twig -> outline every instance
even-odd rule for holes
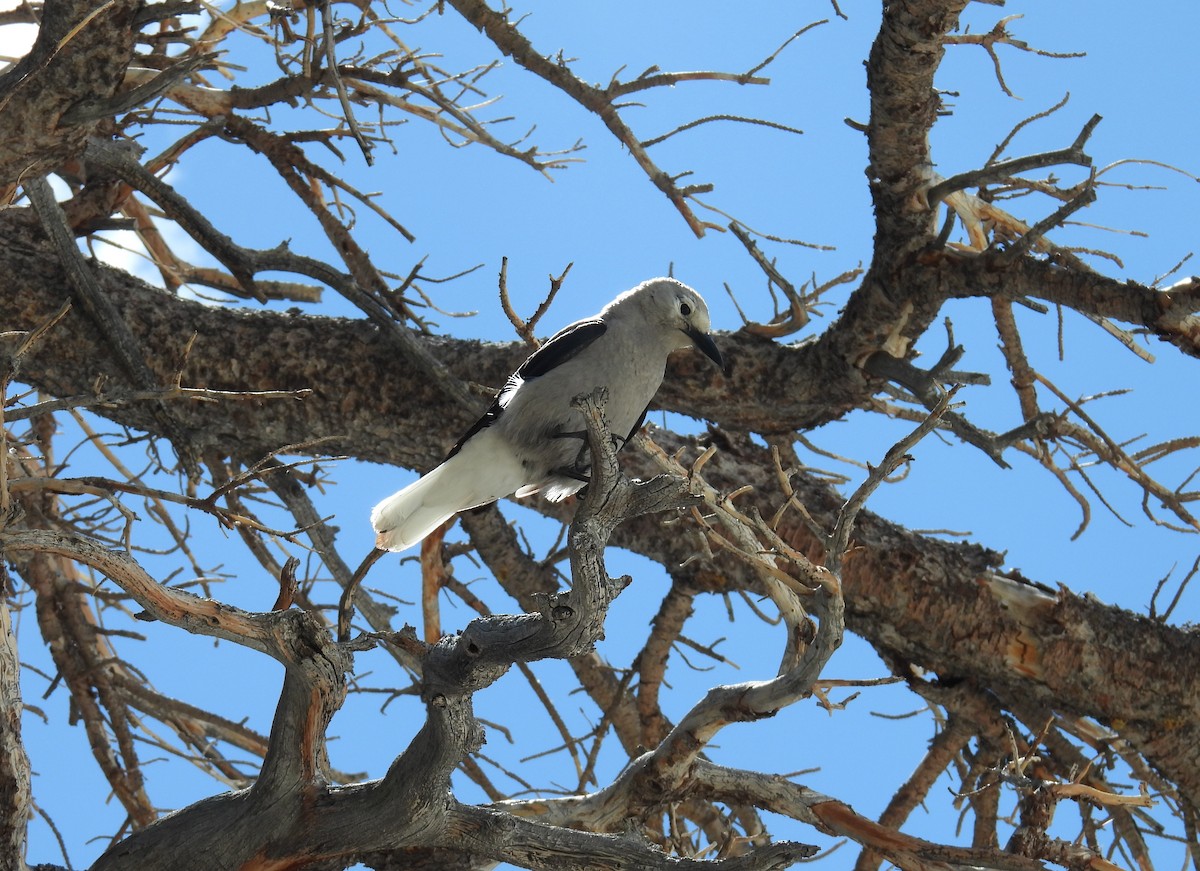
[[[950,346],[937,365],[928,371],[919,369],[906,360],[900,359],[884,351],[873,353],[863,364],[864,371],[904,386],[930,412],[938,406],[944,397],[939,382],[950,377],[949,367],[963,352],[962,346]],[[1003,449],[1012,443],[1008,438],[1000,438],[977,427],[963,416],[955,412],[945,412],[938,417],[944,418],[947,427],[962,440],[978,448],[1002,468],[1009,468],[1003,457]],[[958,383],[967,383],[964,379]]]
[[[697,197],[691,198],[698,205],[721,216],[730,222],[735,223],[745,231],[750,234],[769,241],[822,251],[833,251],[837,250],[836,246],[809,242],[801,239],[787,238],[763,232],[749,226],[745,222],[733,217],[730,213],[702,201]],[[713,225],[712,228],[724,231],[725,228]]]
[[[344,116],[353,137],[358,144],[368,166],[373,165],[372,147],[370,143],[365,139],[354,115],[345,84],[338,69],[336,54],[336,42],[333,26],[332,0],[322,0],[318,3],[322,21],[325,53],[328,72],[332,78]]]
[[[201,499],[155,488],[139,483],[120,481],[99,476],[86,476],[78,478],[39,477],[11,477],[9,484],[13,492],[34,491],[45,491],[67,495],[79,495],[96,496],[109,500],[119,509],[129,522],[136,519],[132,512],[120,505],[113,493],[121,492],[201,510],[215,517],[223,526],[230,527],[247,526],[263,533],[287,539],[295,536],[300,530],[285,531],[270,528],[243,514],[215,506],[207,499]]]
[[[508,259],[505,255],[502,259],[498,282],[501,307],[518,334],[527,345],[535,349],[541,344],[534,335],[535,326],[548,310],[573,266],[573,261],[568,264],[559,276],[549,276],[550,288],[547,295],[527,321],[521,318],[512,307],[507,285],[507,269]]]
[[[366,556],[355,571],[349,583],[344,588],[339,600],[337,622],[337,639],[339,643],[347,643],[350,639],[351,622],[353,618],[353,601],[359,586],[369,570],[387,551],[374,548]]]
[[[629,150],[630,154],[654,185],[665,194],[698,238],[713,226],[697,218],[688,201],[688,195],[675,184],[675,178],[657,166],[620,115],[613,98],[650,87],[675,84],[683,80],[723,78],[745,84],[763,82],[752,78],[745,79],[733,74],[701,73],[678,73],[643,76],[623,85],[614,80],[607,88],[601,89],[591,85],[574,75],[564,63],[558,63],[536,50],[523,33],[502,14],[493,10],[482,0],[447,0],[469,22],[486,35],[504,54],[509,55],[519,64],[552,84],[600,118],[612,134]]]
[[[1044,119],[1062,108],[1068,103],[1070,96],[1068,91],[1059,102],[1048,109],[1037,112],[1016,123],[996,147],[984,165],[992,165],[1006,149],[1018,132],[1026,126],[1038,120]]]
[[[1149,476],[1098,424],[1093,418],[1084,411],[1080,403],[1072,400],[1055,385],[1042,375],[1036,374],[1037,381],[1052,391],[1078,418],[1083,421],[1094,438],[1089,446],[1096,455],[1139,485],[1147,495],[1152,495],[1187,525],[1187,531],[1200,531],[1200,523],[1184,506],[1178,494],[1169,490]],[[1154,523],[1163,524],[1146,511]]]
[[[835,573],[839,572],[858,513],[865,505],[867,498],[903,463],[909,460],[908,452],[928,434],[933,431],[950,407],[950,403],[959,388],[957,384],[944,392],[939,401],[920,425],[889,449],[878,467],[869,467],[869,474],[840,509],[834,529],[828,536],[826,550],[826,566]]]
[[[667,72],[659,70],[657,66],[652,66],[636,78],[626,82],[620,82],[614,77],[603,91],[604,95],[610,99],[658,87],[672,87],[683,82],[696,81],[725,81],[739,84],[766,85],[770,83],[770,79],[755,76],[750,73],[735,73],[711,71],[689,71]],[[614,104],[617,109],[621,104]]]
[[[300,560],[295,557],[288,557],[280,573],[279,580],[280,590],[277,598],[271,609],[273,611],[283,611],[289,609],[293,603],[299,586],[296,575],[296,570],[300,564]]]
[[[937,183],[926,192],[928,208],[933,209],[949,194],[971,187],[978,187],[997,180],[1007,178],[1029,170],[1057,165],[1071,164],[1087,167],[1093,166],[1092,158],[1081,150],[1095,127],[1102,120],[1100,116],[1094,114],[1084,126],[1074,142],[1069,147],[988,164],[978,169],[958,174]]]
[[[769,324],[748,323],[746,329],[754,334],[772,338],[778,338],[797,332],[807,325],[809,318],[806,300],[778,270],[774,262],[768,260],[743,226],[735,221],[730,223],[729,228],[766,275],[770,281],[780,288],[789,303],[789,309],[786,317],[777,317]]]
[[[527,328],[531,333],[540,319],[545,315],[557,294],[561,289],[569,272],[573,266],[573,261],[570,261],[559,276],[549,276],[550,288],[546,296],[529,319],[527,323]]]
[[[1062,59],[1084,57],[1084,52],[1061,53],[1032,48],[1025,42],[1012,37],[1007,30],[1008,22],[1024,17],[1021,13],[1000,19],[990,32],[983,34],[973,34],[969,33],[948,35],[944,38],[944,44],[974,44],[981,45],[992,59],[997,80],[1002,90],[1008,97],[1017,97],[1008,87],[1003,77],[1000,60],[994,49],[995,44],[1002,44],[1041,56]]]
[[[750,76],[760,71],[774,61],[788,45],[809,31],[829,23],[827,19],[822,19],[807,24],[784,41],[779,47],[756,66],[747,71],[746,76]],[[836,2],[833,7],[839,16],[845,18],[837,7]]]
[[[176,399],[183,399],[200,402],[243,401],[254,402],[275,399],[289,399],[302,401],[312,396],[313,390],[306,388],[295,390],[263,391],[228,391],[202,388],[171,387],[110,393],[87,394],[42,401],[34,405],[9,408],[4,412],[4,419],[11,421],[23,420],[65,409],[104,408],[153,400],[168,401]]]
[[[51,830],[59,846],[67,871],[74,871],[65,841],[60,831],[54,821],[44,809],[35,801],[32,803],[34,808]]]
[[[1014,260],[1025,254],[1035,242],[1039,240],[1050,230],[1061,225],[1073,213],[1095,202],[1097,197],[1095,190],[1095,173],[1094,168],[1087,181],[1083,183],[1081,191],[1069,201],[1039,221],[1017,239],[1004,253],[1005,260]]]
[[[677,134],[704,124],[716,121],[729,121],[762,126],[800,135],[804,132],[797,128],[787,125],[762,119],[726,114],[718,114],[700,118],[681,125],[668,132],[641,142],[642,147],[648,148],[660,143]]]
[[[1194,562],[1191,568],[1180,583],[1167,608],[1161,615],[1157,613],[1156,602],[1158,595],[1169,579],[1170,573],[1163,577],[1156,586],[1150,601],[1148,611],[1150,618],[1166,623],[1175,609],[1188,585],[1197,575],[1200,570],[1200,555]]]

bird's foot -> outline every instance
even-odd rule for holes
[[[581,451],[581,455],[586,449],[587,431],[561,431],[553,434],[550,438],[577,438],[583,441],[585,446]],[[610,434],[610,436],[614,450],[619,452],[625,445],[629,439],[616,434]]]
[[[569,467],[565,466],[553,469],[553,474],[581,482],[585,484],[590,483],[590,475],[582,471],[577,467]]]

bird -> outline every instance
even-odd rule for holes
[[[695,347],[723,370],[724,360],[710,333],[710,315],[705,301],[694,289],[672,278],[653,278],[617,296],[596,315],[567,325],[532,353],[507,380],[487,410],[456,443],[442,463],[411,484],[378,503],[370,513],[378,550],[404,552],[458,513],[513,495],[519,498],[538,493],[550,501],[560,501],[586,486],[590,460],[582,414],[572,407],[572,398],[604,386],[609,393],[605,412],[613,437],[621,446],[638,432],[664,377],[667,359],[674,351]]]

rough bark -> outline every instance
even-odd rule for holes
[[[1061,591],[1053,595],[1031,586],[1019,613],[1007,602],[993,574],[1001,563],[999,554],[974,545],[954,545],[915,535],[868,513],[860,526],[858,550],[846,566],[850,627],[883,649],[951,680],[967,680],[1011,694],[1011,701],[1033,698],[1048,708],[1066,702],[1080,715],[1133,726],[1136,746],[1195,800],[1200,799],[1197,725],[1200,721],[1200,685],[1184,684],[1178,693],[1160,694],[1147,674],[1166,682],[1199,674],[1195,639],[1183,631]],[[207,449],[251,455],[316,438],[335,437],[331,449],[369,460],[423,468],[434,464],[468,418],[410,373],[388,364],[393,357],[375,327],[356,321],[220,310],[166,296],[104,267],[96,267],[143,346],[160,350],[154,361],[166,384],[189,336],[197,334],[184,373],[185,383],[220,389],[259,390],[312,389],[312,398],[292,402],[200,404],[175,409],[191,437]],[[114,394],[125,388],[114,364],[105,364],[105,346],[84,320],[71,313],[30,364],[31,380],[53,395],[86,395],[100,375]],[[28,330],[41,322],[63,302],[50,258],[25,256],[15,244],[3,253],[23,280],[20,293],[1,303],[11,324]],[[430,338],[428,345],[456,375],[498,382],[523,351],[515,346]],[[718,456],[713,482],[730,490],[748,483],[764,494],[774,493],[770,459],[764,452],[739,439]],[[679,360],[670,376],[693,401],[673,408],[721,423],[721,413],[706,401],[726,388],[693,361]],[[736,345],[741,377],[747,380],[806,350],[743,337],[721,337],[722,348]],[[651,524],[635,524],[614,539],[668,566],[681,564],[693,551],[691,542],[660,538]],[[734,566],[693,563],[688,572],[698,589],[735,588],[746,583]],[[828,522],[841,500],[815,478],[794,482],[813,516]],[[105,410],[115,419],[137,429],[154,425],[146,410],[134,404]],[[818,543],[797,522],[788,527],[789,542],[818,559]],[[431,412],[439,427],[412,425]],[[369,384],[360,378],[363,371],[377,373]],[[1131,651],[1127,638],[1146,638]],[[1110,690],[1097,695],[1096,690],[1112,678]],[[650,471],[632,462],[631,474]]]
[[[19,681],[20,661],[7,602],[8,590],[4,589],[0,606],[0,866],[14,867],[7,858],[24,855],[27,816],[31,797],[29,760],[21,739],[21,719],[23,707]],[[7,572],[0,575],[3,586],[7,587]]]
[[[36,42],[31,51],[0,78],[0,129],[7,131],[0,143],[0,188],[62,167],[80,155],[89,137],[95,133],[97,119],[75,120],[70,113],[97,106],[113,96],[133,55],[135,18],[141,0],[124,0],[98,5],[91,0],[59,0],[45,6]]]

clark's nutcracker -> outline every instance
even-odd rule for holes
[[[697,292],[672,278],[656,278],[618,296],[597,315],[568,325],[539,348],[513,373],[486,412],[455,445],[445,461],[417,481],[377,504],[371,514],[378,549],[402,551],[417,543],[454,514],[514,494],[519,497],[539,492],[552,501],[560,501],[585,486],[590,465],[581,413],[571,407],[572,398],[601,386],[608,388],[607,418],[614,436],[626,441],[636,434],[663,379],[667,357],[675,350],[695,346],[721,367],[721,354],[709,334],[710,318],[706,304]]]

